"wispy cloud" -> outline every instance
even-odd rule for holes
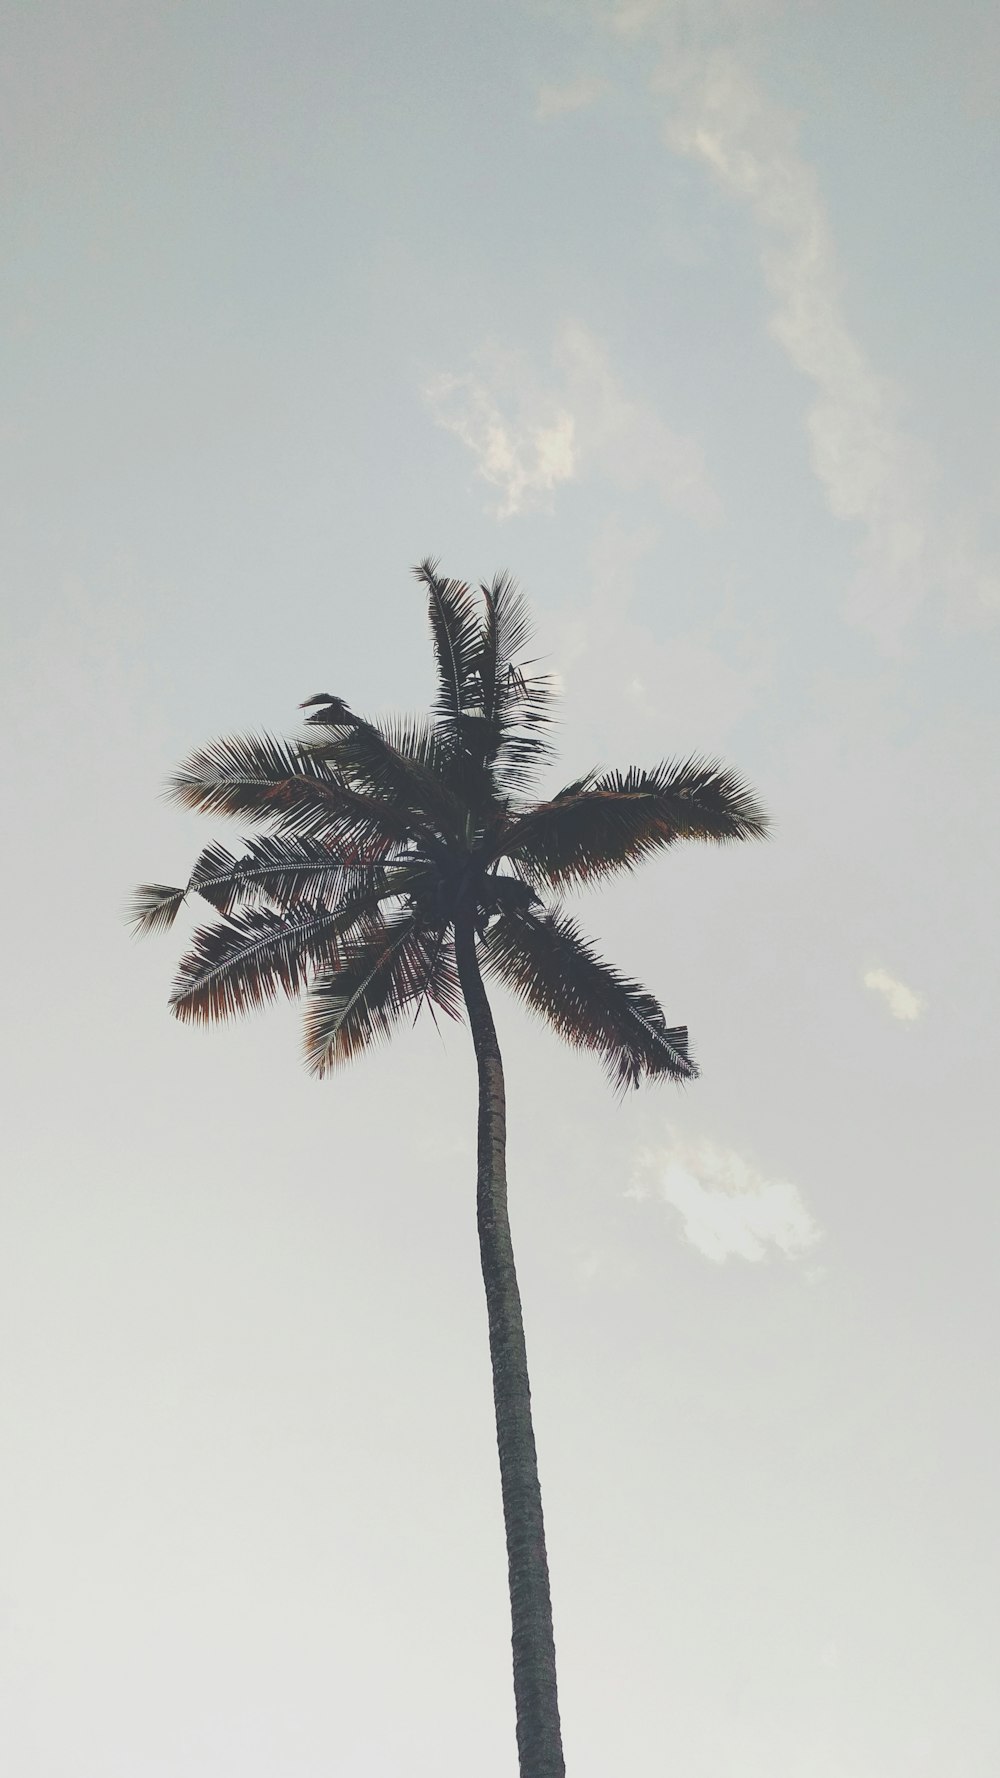
[[[574,418],[556,401],[537,391],[511,355],[485,354],[477,369],[461,374],[442,374],[425,388],[425,398],[437,423],[457,436],[473,456],[479,476],[502,495],[496,516],[507,517],[528,510],[549,507],[554,489],[575,476],[577,459]]]
[[[649,404],[630,396],[612,370],[606,350],[587,327],[570,320],[559,331],[548,365],[541,372],[521,353],[485,347],[469,370],[439,375],[425,387],[425,398],[436,422],[455,434],[472,454],[478,474],[501,494],[497,515],[504,518],[530,510],[551,510],[555,490],[563,483],[597,473],[619,488],[653,487],[665,503],[702,523],[714,523],[721,511],[698,441],[672,431]]]
[[[926,1007],[926,996],[895,978],[884,968],[879,967],[868,970],[863,977],[864,985],[882,997],[893,1017],[904,1022],[912,1022],[918,1019]]]
[[[732,45],[751,29],[755,8],[714,0],[624,0],[608,10],[608,23],[621,34],[634,37],[655,29],[665,50],[655,84],[670,102],[666,140],[677,153],[701,162],[730,193],[749,208],[758,226],[763,274],[772,299],[770,332],[816,393],[806,416],[811,462],[833,516],[860,527],[859,569],[849,599],[849,615],[890,642],[930,590],[941,589],[978,608],[1000,606],[1000,569],[976,549],[969,514],[943,515],[938,508],[933,454],[900,424],[897,392],[873,365],[848,321],[835,242],[816,172],[800,152],[796,121],[768,97]]]
[[[789,1259],[797,1259],[822,1239],[822,1232],[809,1213],[797,1187],[790,1182],[769,1177],[735,1151],[707,1142],[687,1142],[677,1139],[660,1149],[640,1150],[627,1196],[639,1199],[657,1195],[680,1216],[686,1240],[711,1261],[721,1264],[732,1255],[754,1263],[766,1259],[769,1250],[777,1250]]]
[[[607,83],[602,79],[592,76],[582,75],[573,80],[559,85],[543,84],[538,91],[536,106],[536,116],[543,121],[578,111],[594,104],[607,91]]]

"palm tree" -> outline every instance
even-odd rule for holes
[[[425,559],[414,572],[427,591],[438,691],[430,718],[366,721],[333,694],[305,700],[315,737],[285,742],[268,737],[223,739],[194,754],[171,782],[172,796],[191,809],[243,818],[260,829],[238,856],[213,843],[200,854],[185,888],[143,884],[131,914],[140,933],[166,928],[192,892],[207,900],[219,917],[195,933],[172,990],[170,1008],[181,1020],[219,1021],[306,989],[305,1052],[308,1065],[320,1077],[391,1034],[403,1015],[425,1005],[455,1019],[468,1014],[479,1082],[477,1216],[486,1300],[509,1575],[520,1778],[563,1778],[549,1580],[520,1300],[507,1213],[504,1080],[501,1056],[483,974],[502,982],[571,1043],[598,1053],[618,1090],[649,1078],[688,1081],[696,1075],[685,1026],[669,1026],[655,997],[603,961],[571,917],[543,896],[630,870],[648,855],[685,838],[724,842],[763,836],[767,821],[747,786],[717,762],[695,758],[624,772],[587,772],[547,801],[533,795],[540,768],[550,759],[551,683],[520,660],[531,631],[524,599],[506,573],[480,589],[439,576],[436,563]]]

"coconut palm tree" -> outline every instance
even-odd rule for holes
[[[670,1026],[654,996],[605,962],[552,895],[630,870],[650,854],[687,838],[721,843],[762,836],[767,821],[747,786],[716,761],[693,758],[625,772],[587,772],[548,800],[537,800],[537,776],[550,757],[552,684],[521,658],[531,632],[524,599],[506,573],[480,589],[443,577],[430,559],[414,571],[426,590],[437,670],[437,693],[430,717],[366,721],[331,693],[306,699],[311,736],[289,742],[262,736],[219,740],[193,755],[171,782],[172,795],[189,809],[241,818],[259,829],[238,855],[214,843],[200,853],[186,887],[142,885],[131,914],[140,933],[166,928],[191,893],[208,902],[218,917],[195,933],[172,990],[170,1008],[180,1020],[220,1021],[305,989],[305,1053],[309,1068],[322,1077],[391,1034],[402,1017],[425,1006],[450,1018],[468,1017],[479,1070],[477,1225],[486,1298],[510,1590],[514,1689],[521,1778],[563,1778],[549,1581],[520,1301],[507,1212],[504,1075],[484,975],[505,985],[571,1043],[597,1053],[618,1090],[651,1078],[684,1082],[696,1075],[685,1026]]]

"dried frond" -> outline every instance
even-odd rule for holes
[[[688,1053],[687,1028],[669,1028],[657,1000],[647,991],[603,961],[572,920],[558,911],[538,914],[527,908],[505,910],[487,931],[480,949],[485,970],[503,980],[526,1005],[547,1019],[567,1042],[599,1054],[612,1081],[621,1089],[638,1085],[642,1077],[689,1080],[698,1072]]]
[[[300,709],[312,709],[313,713],[305,719],[307,724],[328,727],[350,727],[359,720],[354,714],[344,700],[332,694],[317,694],[302,701]]]

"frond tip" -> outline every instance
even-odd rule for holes
[[[156,931],[169,929],[173,924],[177,914],[186,897],[187,889],[159,884],[141,884],[137,888],[126,912],[126,919],[136,936],[145,936]]]

